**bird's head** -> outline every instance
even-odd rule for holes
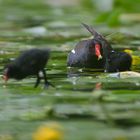
[[[102,35],[99,33],[92,27],[84,23],[81,24],[94,36],[95,46],[95,53],[98,58],[98,60],[102,58],[101,51],[101,47],[103,51],[103,55],[106,56],[107,56],[108,51],[110,51],[112,49],[110,45],[103,35]]]
[[[17,69],[17,67],[13,64],[15,63],[11,63],[9,64],[4,67],[3,76],[4,81],[6,82],[10,79],[8,78],[14,78],[15,77],[15,73],[18,72]]]

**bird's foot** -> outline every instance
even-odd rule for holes
[[[44,86],[44,88],[48,88],[49,86],[54,87],[56,87],[54,85],[47,81]]]

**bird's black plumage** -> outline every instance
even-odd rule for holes
[[[103,68],[104,61],[106,60],[102,59],[97,60],[99,59],[98,58],[95,54],[95,45],[96,41],[94,39],[91,39],[87,40],[83,40],[78,43],[77,44],[73,50],[69,53],[67,61],[67,65],[71,67],[78,67],[93,68]],[[101,49],[101,53],[103,53],[102,47]]]
[[[20,80],[28,76],[35,75],[37,76],[37,80],[35,86],[36,88],[40,82],[41,78],[39,74],[39,72],[41,72],[43,73],[43,77],[45,81],[46,86],[48,86],[49,82],[47,81],[45,69],[45,65],[47,64],[49,57],[50,53],[49,49],[38,49],[34,48],[34,49],[27,50],[22,53],[12,62],[6,65],[4,69],[4,77],[5,75],[6,79],[13,78],[19,80]]]
[[[84,26],[94,37],[93,39],[83,40],[77,43],[77,44],[73,50],[68,54],[67,63],[67,65],[71,67],[90,68],[99,68],[103,69],[107,72],[112,72],[121,71],[130,70],[132,59],[130,55],[124,52],[118,52],[114,51],[110,44],[102,35],[95,31],[92,27],[85,24],[83,24]],[[99,56],[103,56],[101,57],[99,59]],[[100,48],[97,48],[98,47]]]
[[[132,60],[131,56],[128,54],[124,52],[119,52],[114,51],[110,52],[109,58],[108,61],[109,61],[108,63],[107,70],[106,68],[107,72],[115,72],[124,71],[129,70],[127,71],[131,70],[130,67],[131,69]]]

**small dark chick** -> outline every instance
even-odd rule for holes
[[[128,70],[127,71],[131,70],[130,67],[131,69],[132,60],[131,56],[128,54],[124,52],[118,52],[114,51],[114,52],[112,51],[109,56],[108,61],[109,61],[108,63],[107,70],[106,68],[107,72],[115,72],[124,71]]]
[[[12,62],[6,65],[4,69],[3,79],[6,81],[10,78],[15,78],[13,79],[20,80],[26,78],[27,76],[36,75],[37,77],[36,84],[35,82],[35,86],[36,88],[39,84],[43,75],[43,78],[45,82],[45,87],[49,87],[47,86],[51,85],[47,80],[45,69],[45,65],[47,64],[49,57],[50,51],[47,49],[39,49],[33,48],[35,49],[32,49],[25,51],[18,57]],[[42,73],[42,77],[41,75],[40,73]]]
[[[85,24],[82,25],[95,37],[92,39],[84,40],[79,42],[71,52],[69,53],[67,61],[67,65],[71,67],[90,68],[104,69],[105,72],[110,72],[123,71],[130,70],[132,59],[130,55],[124,52],[118,52],[114,51],[110,44],[102,35],[95,31],[92,27]]]

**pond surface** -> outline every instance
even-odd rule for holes
[[[16,13],[15,16],[4,16],[8,19],[0,22],[0,28],[1,29],[0,36],[0,62],[1,76],[2,74],[3,66],[13,60],[21,52],[27,49],[34,48],[51,48],[51,57],[46,68],[48,80],[56,86],[44,90],[43,81],[38,88],[34,88],[34,84],[37,78],[33,77],[29,77],[21,81],[9,80],[6,88],[2,79],[2,77],[0,83],[0,140],[32,140],[32,134],[36,131],[39,126],[52,122],[56,122],[62,126],[65,140],[131,140],[129,139],[139,140],[140,134],[140,78],[124,78],[110,77],[109,74],[101,72],[94,69],[69,69],[66,64],[68,54],[79,40],[85,38],[90,37],[90,35],[80,24],[81,21],[86,21],[84,18],[85,15],[89,23],[91,22],[90,17],[91,15],[81,11],[83,15],[83,18],[81,14],[75,15],[66,10],[66,12],[59,9],[47,13],[48,17],[46,19],[43,11],[38,12],[39,18],[35,17],[36,13],[33,9],[29,11],[29,18],[33,13],[33,19],[28,18],[26,12],[21,16],[22,10],[18,9],[20,13]],[[109,28],[103,25],[97,25],[94,27],[105,35],[115,33],[106,38],[112,43],[113,48],[119,51],[130,48],[137,59],[136,64],[132,66],[132,70],[139,72],[140,68],[139,55],[140,57],[140,33],[138,30],[140,26],[136,23],[132,26],[123,26],[116,28]],[[96,84],[101,84],[101,90],[95,90]],[[13,9],[8,9],[9,11],[13,11]],[[67,17],[73,15],[70,19]]]

